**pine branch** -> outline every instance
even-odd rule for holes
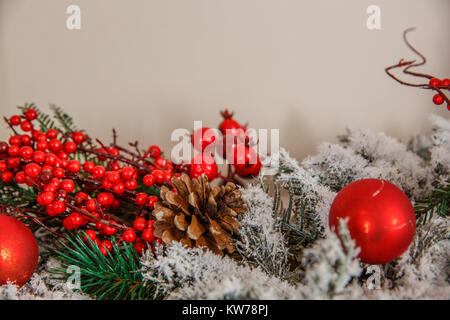
[[[64,129],[65,129],[66,133],[69,132],[78,131],[78,129],[75,125],[73,120],[68,114],[64,112],[62,108],[53,104],[50,104],[50,108],[53,112],[53,115],[55,119],[59,122]]]
[[[4,183],[0,181],[0,203],[11,206],[18,207],[30,206],[36,203],[36,196],[37,196],[35,192],[32,188],[28,188],[19,186],[16,182],[12,182],[8,184],[4,184]]]
[[[105,257],[96,245],[87,237],[90,245],[85,242],[80,234],[67,235],[67,243],[61,242],[62,250],[54,250],[56,259],[60,261],[62,267],[54,270],[52,272],[59,275],[58,280],[67,281],[70,275],[67,274],[66,268],[74,265],[80,267],[81,277],[81,291],[95,297],[100,300],[104,299],[111,300],[131,300],[160,299],[163,297],[161,293],[152,282],[144,279],[141,272],[142,267],[139,258],[136,253],[131,244],[123,243],[120,247],[112,238],[113,250]]]
[[[433,190],[431,194],[426,198],[416,202],[415,207],[417,225],[424,224],[428,223],[432,218],[435,214],[441,217],[445,217],[449,215],[450,211],[448,204],[450,200],[450,179],[447,183],[447,187],[440,189],[438,188]]]

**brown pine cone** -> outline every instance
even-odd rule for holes
[[[196,179],[191,179],[187,174],[182,174],[180,178],[173,177],[172,182],[179,193],[174,193],[165,186],[160,189],[161,202],[157,202],[152,213],[157,220],[154,225],[154,235],[161,238],[167,244],[173,241],[179,241],[189,247],[206,247],[217,254],[223,255],[225,249],[230,253],[234,252],[235,248],[231,239],[232,235],[237,235],[239,224],[237,218],[239,214],[247,213],[247,205],[241,198],[241,192],[234,184],[229,182],[224,186],[217,186],[211,189],[207,177],[203,175]]]

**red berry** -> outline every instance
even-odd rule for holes
[[[107,147],[107,153],[108,153],[112,155],[118,156],[120,155],[120,151],[118,149],[111,147]]]
[[[54,168],[52,173],[54,177],[59,178],[63,178],[65,175],[65,170],[63,168],[57,167],[55,168]]]
[[[11,145],[8,149],[8,155],[11,157],[15,157],[19,155],[20,151],[20,147],[16,145]]]
[[[61,188],[67,192],[69,193],[74,191],[75,187],[73,180],[69,179],[64,179],[61,183]]]
[[[147,221],[143,218],[138,218],[133,222],[133,226],[136,230],[140,231],[143,231],[147,226]]]
[[[64,143],[63,147],[65,152],[66,152],[70,154],[70,153],[74,153],[77,149],[77,147],[75,143],[70,141],[68,141]]]
[[[54,184],[50,183],[46,185],[45,184],[44,191],[47,192],[56,192],[57,190],[56,186]]]
[[[82,192],[79,192],[76,194],[77,204],[81,205],[84,201],[88,201],[89,197],[86,193]]]
[[[11,136],[9,140],[9,143],[11,146],[14,145],[20,146],[22,144],[21,137],[17,135],[13,136]]]
[[[27,175],[28,176],[32,178],[36,178],[39,174],[41,170],[40,166],[34,163],[29,163],[31,164],[27,164],[25,168],[25,172]]]
[[[40,206],[45,206],[51,204],[54,200],[54,193],[52,192],[43,192],[39,194],[38,193],[37,200],[38,204],[42,205]]]
[[[142,236],[142,238],[147,242],[153,242],[155,240],[153,228],[147,228],[143,231]]]
[[[129,190],[135,190],[137,187],[137,181],[135,180],[126,180],[124,184],[126,189]]]
[[[125,180],[129,180],[133,178],[135,172],[133,168],[129,166],[123,168],[121,174],[123,179]]]
[[[83,170],[88,173],[92,173],[95,167],[95,163],[91,161],[86,161],[83,165]]]
[[[7,170],[8,166],[6,161],[2,160],[0,160],[0,172],[2,172],[6,170]]]
[[[118,232],[118,229],[117,228],[105,225],[103,229],[104,233],[109,236],[111,236]]]
[[[28,109],[25,113],[25,118],[29,121],[31,121],[37,118],[37,113],[36,111],[32,109]]]
[[[67,217],[63,220],[63,227],[68,230],[76,229],[78,227],[72,223],[70,217],[71,216]]]
[[[149,228],[153,228],[154,226],[155,220],[149,220],[148,222],[148,226]]]
[[[106,171],[104,167],[100,166],[95,166],[95,167],[92,172],[93,177],[98,179],[102,178],[105,174]]]
[[[98,204],[99,202],[102,206],[107,207],[111,206],[114,200],[114,198],[112,194],[105,192],[103,192],[98,194],[97,198]]]
[[[191,136],[191,142],[195,149],[199,151],[204,151],[205,149],[208,145],[212,145],[215,143],[216,139],[216,133],[212,129],[205,127],[195,130],[194,132]]]
[[[133,242],[136,238],[136,233],[132,230],[127,230],[123,233],[122,237],[124,241],[129,242]]]
[[[114,193],[118,194],[122,194],[125,190],[125,185],[121,182],[119,182],[114,184],[112,189]]]
[[[58,160],[57,156],[55,154],[51,153],[49,154],[47,154],[45,158],[45,163],[48,165],[53,166],[57,164]]]
[[[156,158],[161,155],[161,149],[157,146],[155,145],[153,145],[148,148],[148,153],[152,158]]]
[[[111,170],[114,171],[119,171],[121,167],[119,163],[118,162],[114,162],[111,166]]]
[[[12,181],[14,177],[13,173],[10,171],[5,171],[1,173],[1,179],[4,183],[8,183],[12,182]]]
[[[57,132],[55,129],[49,129],[46,133],[46,134],[48,138],[49,139],[53,139],[57,138],[58,133]]]
[[[109,180],[105,178],[105,179],[102,180],[102,187],[109,190],[113,188],[114,184],[109,181]]]
[[[31,137],[28,135],[24,134],[22,135],[21,136],[22,144],[27,146],[31,145]]]
[[[450,86],[450,79],[446,78],[444,79],[440,82],[440,86],[445,87],[446,87]]]
[[[56,201],[55,201],[51,204],[51,208],[53,212],[57,215],[58,214],[64,213],[66,210],[66,206],[64,202],[59,200]]]
[[[26,176],[24,172],[22,171],[20,171],[16,173],[15,178],[16,182],[19,184],[25,183],[26,181]]]
[[[20,126],[23,131],[27,132],[32,130],[33,128],[33,124],[32,126],[31,122],[27,121],[23,121]]]
[[[47,141],[43,140],[42,141],[38,141],[36,144],[36,149],[42,151],[46,151],[48,149],[48,145]]]
[[[138,255],[138,256],[142,256],[143,253],[146,248],[146,244],[144,243],[136,243],[133,245],[134,249]]]
[[[107,249],[109,251],[111,251],[113,248],[112,242],[109,240],[105,240],[103,241],[102,241],[101,245]]]
[[[12,169],[15,168],[19,167],[21,162],[19,158],[11,157],[7,159],[7,161],[8,167]]]
[[[440,80],[437,78],[433,78],[429,80],[429,85],[433,87],[438,87],[440,84]]]
[[[148,203],[147,205],[151,208],[153,209],[154,208],[154,204],[157,202],[159,202],[159,198],[153,195],[151,195],[151,197],[150,195],[148,199]]]
[[[255,176],[258,174],[261,168],[261,164],[260,159],[256,151],[252,148],[247,147],[241,148],[234,146],[233,155],[234,153],[234,159],[229,159],[233,164],[235,168],[236,174],[242,177]]]
[[[68,168],[67,168],[69,172],[74,173],[78,173],[81,169],[81,165],[79,161],[77,160],[70,160],[68,164]]]
[[[60,140],[56,139],[53,139],[49,141],[48,146],[49,150],[54,153],[56,153],[61,150],[62,150],[63,146]]]
[[[155,182],[159,184],[160,184],[164,183],[165,179],[165,175],[163,171],[161,170],[154,170],[151,174],[153,177]]]
[[[49,182],[57,188],[55,189],[59,189],[61,185],[61,183],[59,179],[58,178],[54,178]]]
[[[75,212],[76,213],[72,213],[68,216],[69,220],[73,226],[78,227],[82,225],[84,221],[83,217],[79,214]]]
[[[144,176],[143,180],[143,184],[148,187],[152,186],[153,185],[155,180],[154,181],[154,177],[150,174],[148,174]]]
[[[158,167],[160,167],[164,168],[166,166],[167,162],[165,158],[161,156],[160,156],[156,158],[154,162]]]
[[[136,196],[136,203],[139,205],[145,205],[147,203],[148,199],[148,198],[147,194],[143,193],[138,193]]]
[[[17,115],[13,115],[10,119],[9,121],[12,126],[16,126],[20,124],[22,120],[21,121],[21,117]]]
[[[120,174],[116,171],[110,171],[106,173],[106,177],[110,182],[114,184],[119,182],[121,179]]]
[[[57,154],[57,158],[61,160],[68,160],[69,156],[67,152],[61,150],[61,152],[60,150]]]
[[[95,199],[90,199],[86,201],[86,209],[91,212],[97,210],[97,203]]]
[[[73,141],[77,144],[81,144],[85,139],[85,137],[84,133],[80,132],[74,132],[72,133],[72,137]]]
[[[233,119],[232,120],[233,113],[229,113],[228,110],[224,110],[226,111],[221,112],[221,114],[224,119],[219,125],[219,129],[225,137],[227,135],[232,135],[234,136],[240,134],[241,130],[245,131],[245,127],[242,127],[238,122]]]
[[[20,149],[19,154],[22,159],[27,160],[31,159],[31,158],[33,154],[33,149],[31,147],[25,146],[21,148]]]
[[[94,243],[97,236],[94,230],[86,230],[85,233],[86,234],[84,238],[85,241],[88,241],[88,238],[92,240]]]
[[[443,97],[439,94],[435,94],[433,97],[433,100],[434,104],[439,105],[441,105],[444,101]]]
[[[44,152],[40,151],[34,151],[33,155],[32,156],[32,160],[35,162],[39,163],[43,163],[45,160],[45,156],[46,156]]]
[[[96,224],[96,228],[99,230],[103,230],[105,227],[106,226],[102,223],[97,221]]]
[[[217,165],[212,157],[199,153],[191,160],[190,169],[190,174],[191,178],[197,178],[204,174],[207,176],[210,181],[214,179],[217,175],[218,169]]]
[[[8,144],[6,142],[2,141],[0,143],[0,154],[2,154],[6,153],[8,148]]]

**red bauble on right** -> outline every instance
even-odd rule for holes
[[[357,246],[361,248],[359,256],[362,262],[373,264],[380,264],[389,262],[400,256],[409,246],[414,236],[416,222],[414,209],[408,197],[396,186],[386,181],[377,179],[363,179],[349,184],[340,191],[334,200],[330,210],[329,223],[331,228],[337,228],[340,218],[348,218],[348,226],[351,236],[355,241]]]

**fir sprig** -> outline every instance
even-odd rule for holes
[[[82,292],[94,296],[98,299],[117,300],[131,300],[160,299],[163,297],[161,293],[152,282],[144,279],[141,272],[142,267],[139,258],[131,244],[124,243],[119,245],[112,238],[113,250],[106,256],[103,255],[96,244],[95,245],[89,237],[85,236],[89,241],[89,245],[84,241],[81,234],[67,234],[67,242],[61,242],[62,250],[54,250],[56,259],[60,261],[61,267],[52,271],[59,276],[56,278],[63,281],[68,281],[70,276],[66,271],[69,266],[77,266],[80,268],[81,278],[80,288]]]
[[[50,108],[53,112],[54,117],[61,125],[65,130],[67,132],[79,131],[78,130],[78,129],[74,123],[73,119],[66,113],[64,112],[62,108],[54,104],[50,104]]]
[[[450,200],[450,180],[445,188],[435,188],[432,192],[427,198],[417,201],[414,208],[416,213],[417,220],[417,224],[426,224],[431,220],[434,215],[445,217],[449,215],[450,211],[448,204]]]

